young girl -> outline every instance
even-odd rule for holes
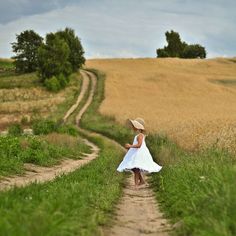
[[[128,119],[131,123],[134,130],[138,133],[134,138],[133,144],[126,144],[125,146],[128,150],[128,151],[124,157],[123,161],[122,161],[117,169],[119,172],[126,171],[132,171],[134,172],[134,176],[135,186],[141,185],[145,183],[145,182],[141,174],[141,172],[158,172],[160,171],[162,167],[157,164],[153,161],[152,157],[146,145],[145,140],[145,136],[143,133],[144,129],[144,120],[140,118],[136,118],[135,120]]]

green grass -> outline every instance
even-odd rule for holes
[[[235,186],[236,174],[236,163],[234,158],[225,150],[217,150],[215,147],[195,153],[188,153],[181,151],[176,151],[176,146],[171,147],[171,145],[163,143],[161,147],[159,146],[159,158],[164,164],[166,157],[168,163],[158,175],[152,175],[152,186],[154,187],[158,200],[161,204],[163,210],[173,223],[177,222],[181,222],[181,226],[175,233],[175,235],[188,236],[186,235],[206,236],[231,236],[236,235],[236,190]],[[156,148],[150,145],[150,149],[155,153]]]
[[[101,148],[99,157],[87,165],[72,173],[58,178],[54,181],[42,184],[33,184],[24,188],[17,188],[4,193],[0,193],[0,235],[9,236],[28,236],[33,235],[37,236],[46,235],[54,236],[86,235],[99,235],[99,226],[108,222],[115,205],[121,194],[122,184],[124,180],[124,176],[116,172],[116,167],[120,161],[123,154],[121,150],[109,142],[98,137],[92,140]]]
[[[0,176],[4,176],[12,174],[20,174],[24,173],[23,163],[31,163],[43,166],[50,166],[54,165],[58,163],[65,158],[69,158],[76,159],[81,158],[81,153],[90,153],[90,148],[84,144],[82,140],[77,137],[70,137],[69,135],[57,134],[46,136],[20,137],[14,137],[12,136],[0,137]]]

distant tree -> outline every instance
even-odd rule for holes
[[[37,51],[38,53],[38,48],[42,45],[43,41],[42,37],[32,30],[28,30],[24,31],[18,35],[16,35],[16,42],[13,42],[12,45],[13,52],[17,55],[16,56],[12,57],[15,61],[14,61],[17,73],[18,72],[24,73],[27,72],[31,72],[36,71],[38,63],[38,56]]]
[[[156,50],[158,57],[169,57],[169,55],[166,49],[166,47],[162,48],[160,48]]]
[[[169,33],[168,30],[165,34],[168,45],[163,48],[156,49],[157,57],[171,57],[190,58],[205,58],[206,56],[206,51],[204,47],[198,44],[192,45],[188,45],[186,42],[182,41],[181,40],[179,33],[176,32],[172,30]]]
[[[166,39],[168,44],[165,50],[166,50],[170,58],[171,57],[180,57],[183,50],[186,44],[187,43],[185,43],[181,41],[179,33],[175,32],[172,29],[169,33],[168,31],[164,34],[166,35]]]
[[[193,44],[195,45],[187,45],[184,49],[182,55],[183,58],[206,58],[206,51],[204,47],[198,44]]]
[[[76,36],[74,30],[70,28],[65,28],[65,30],[56,32],[56,35],[65,40],[65,41],[69,47],[70,51],[69,56],[69,62],[71,63],[72,69],[74,72],[78,70],[85,62],[84,53],[84,51],[79,38]]]
[[[38,51],[38,69],[39,75],[41,79],[43,82],[47,79],[49,79],[54,76],[59,77],[62,73],[66,78],[70,75],[72,71],[72,67],[70,61],[69,63],[70,50],[68,45],[65,40],[60,37],[59,36],[59,35],[52,33],[50,33],[46,35],[46,40],[45,44],[41,45]]]

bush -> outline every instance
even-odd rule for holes
[[[70,125],[64,125],[58,128],[58,133],[68,134],[73,136],[77,136],[78,134],[78,130],[74,127],[76,126]]]
[[[188,45],[184,48],[182,56],[184,58],[204,58],[206,57],[206,53],[205,48],[198,44],[194,44],[196,45]]]
[[[18,136],[22,135],[23,131],[20,125],[21,124],[15,123],[17,124],[13,124],[9,126],[8,130],[8,134],[14,136]]]
[[[61,85],[58,79],[54,76],[49,79],[46,79],[44,83],[46,87],[49,91],[57,92],[61,89]]]
[[[69,77],[65,77],[62,73],[57,77],[57,79],[59,83],[61,88],[65,88],[69,81]]]
[[[33,122],[33,131],[35,135],[44,134],[48,134],[52,132],[56,132],[58,127],[57,123],[51,120],[44,119],[46,120],[37,120]]]

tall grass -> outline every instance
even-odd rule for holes
[[[160,147],[167,151],[159,154],[159,159],[165,163],[166,158],[169,162],[158,175],[152,175],[152,184],[157,193],[157,198],[166,214],[174,222],[180,222],[176,235],[191,235],[202,236],[206,235],[223,236],[231,236],[236,235],[236,211],[234,210],[236,206],[236,190],[235,186],[236,174],[236,164],[235,160],[227,151],[217,149],[213,147],[196,153],[172,152],[176,147],[166,149],[165,143]],[[155,153],[154,148],[151,144],[151,150]]]
[[[46,136],[26,137],[16,137],[12,136],[0,137],[0,176],[4,176],[12,174],[20,174],[24,173],[24,163],[31,163],[43,166],[51,166],[59,163],[62,159],[67,158],[79,159],[83,155],[80,153],[90,153],[90,148],[86,145],[85,145],[81,139],[77,137],[73,137],[65,134],[55,134],[57,133]]]

